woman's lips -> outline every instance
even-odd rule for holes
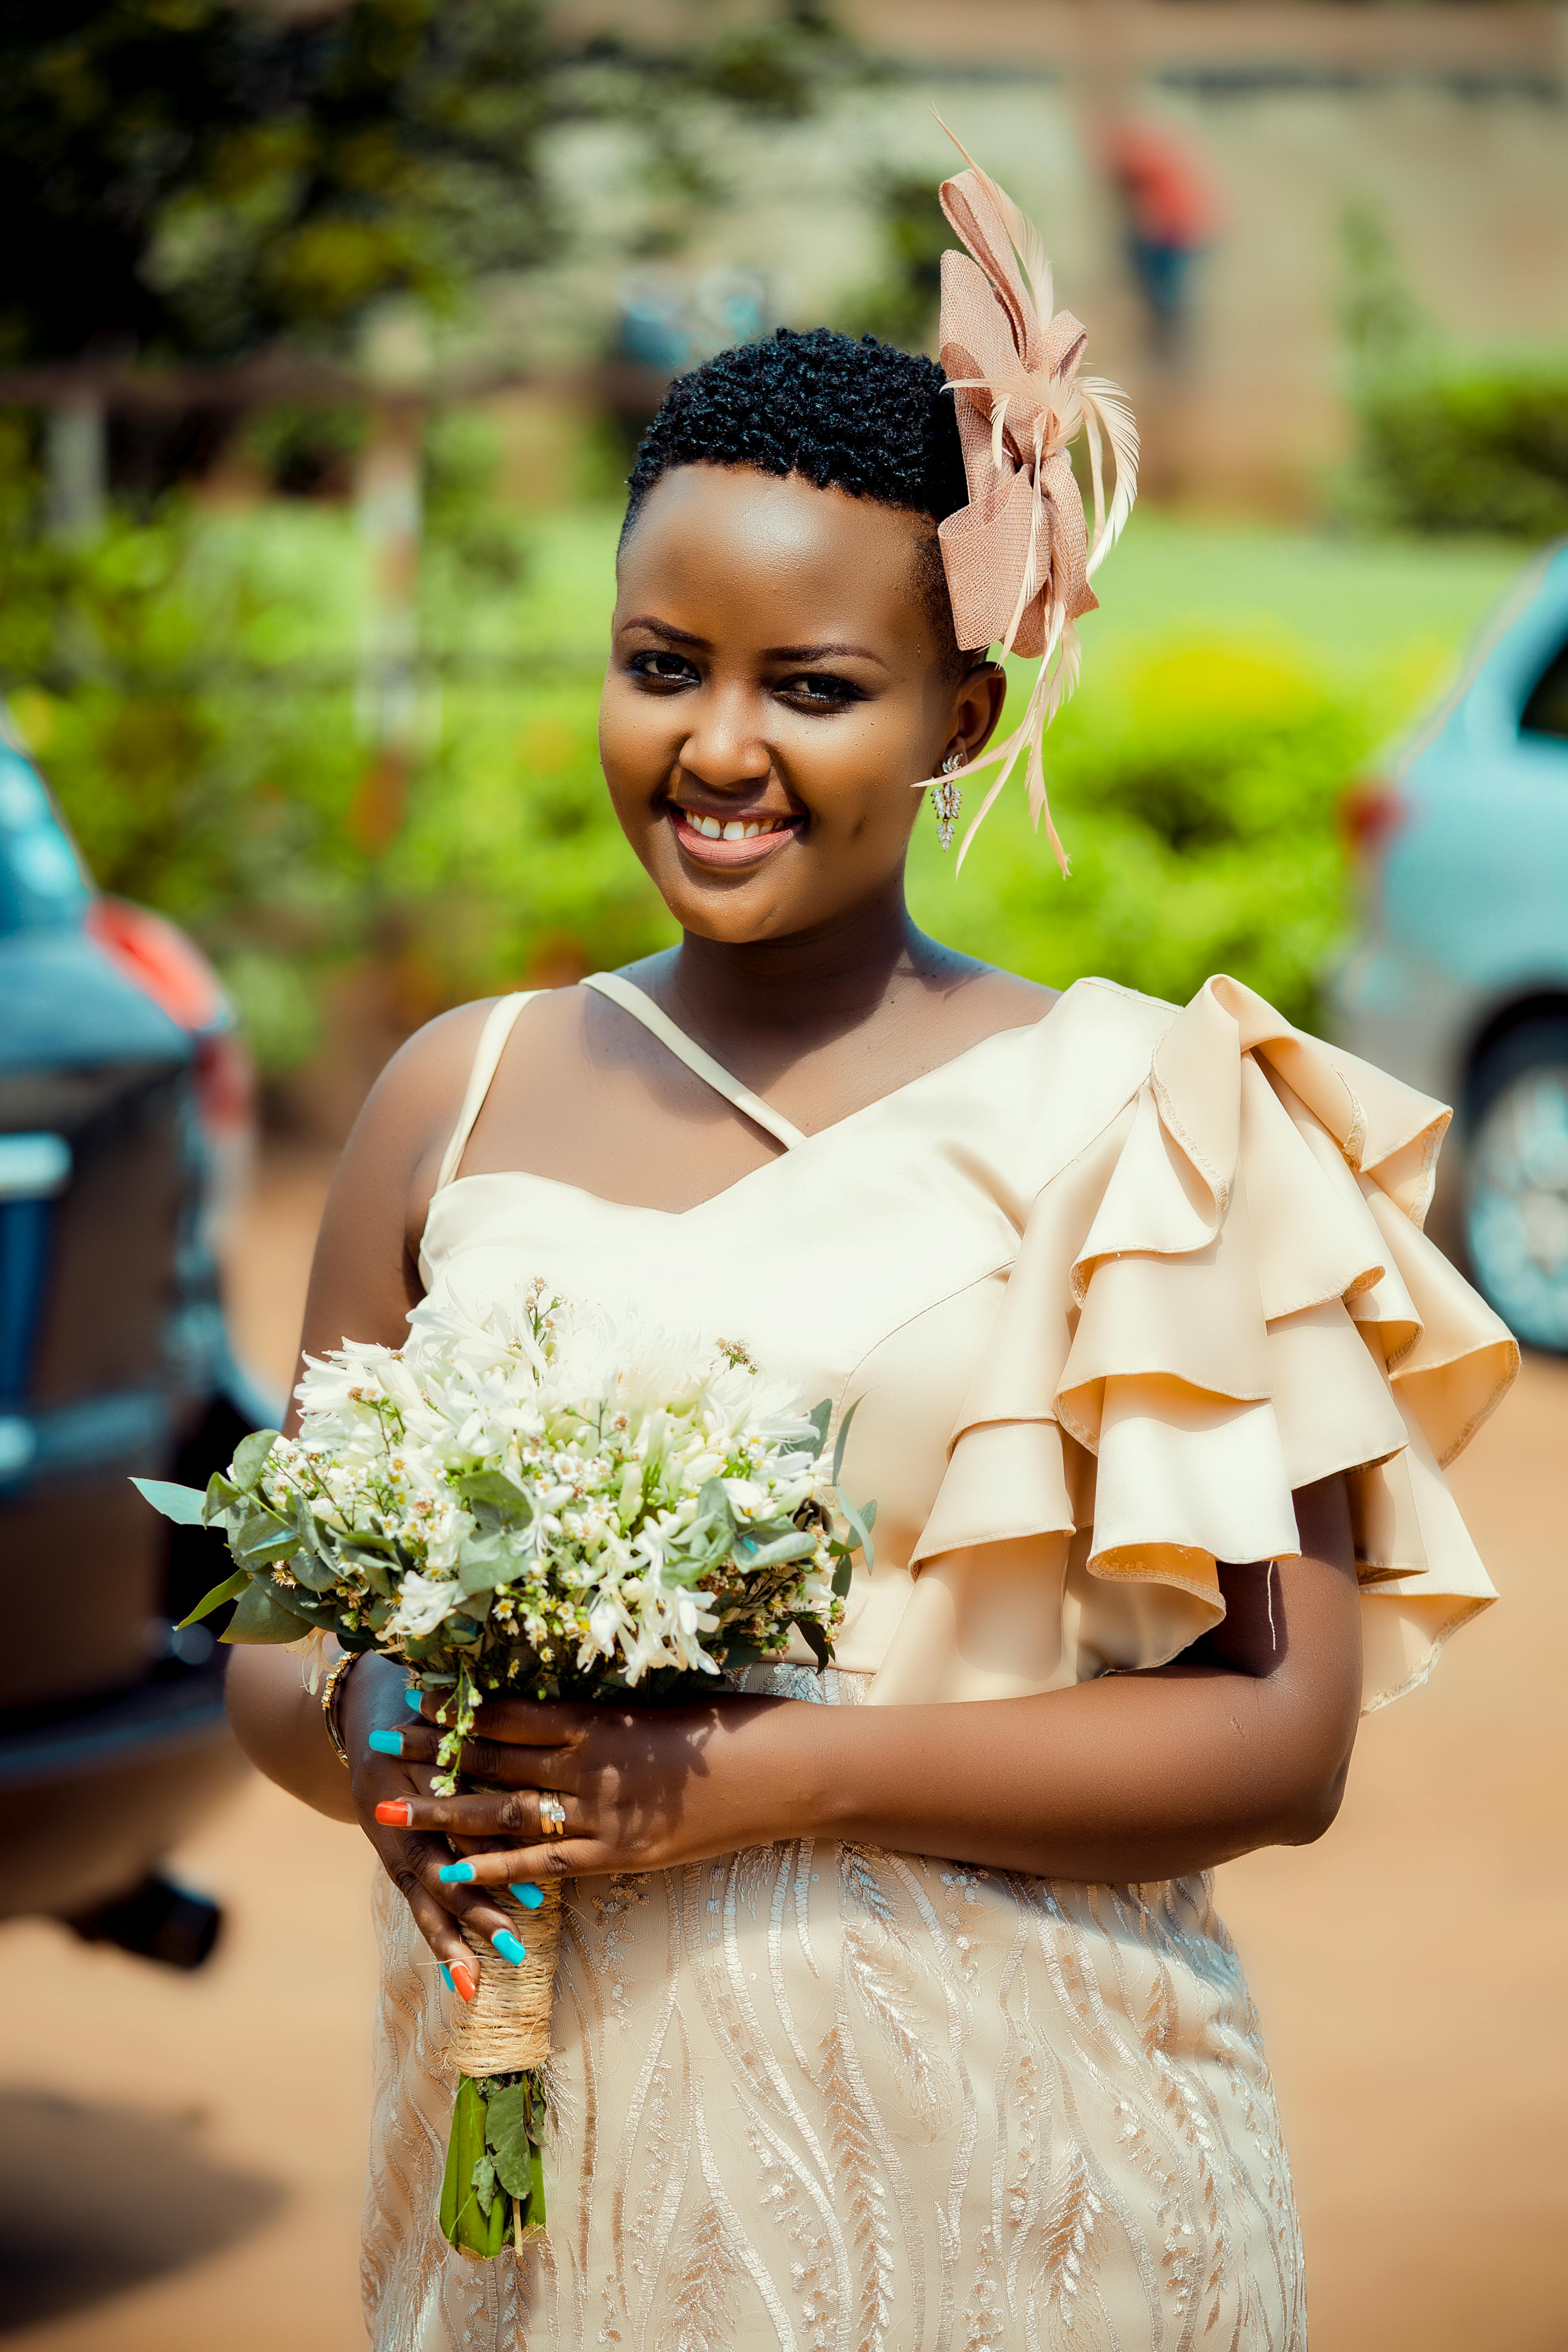
[[[670,819],[680,848],[695,862],[717,868],[732,868],[757,865],[795,837],[801,821],[793,818],[749,839],[715,838],[699,832],[678,805],[669,803]]]

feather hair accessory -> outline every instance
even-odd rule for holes
[[[1139,440],[1125,394],[1106,379],[1079,374],[1088,335],[1070,312],[1055,312],[1052,271],[1037,228],[953,139],[970,167],[941,186],[942,207],[966,250],[942,253],[940,355],[954,400],[971,502],[941,522],[939,537],[960,648],[973,651],[1000,641],[1003,652],[1040,658],[1022,721],[1001,742],[941,779],[944,783],[994,768],[997,771],[959,850],[958,866],[1005,783],[1022,759],[1032,821],[1045,826],[1064,877],[1069,864],[1051,819],[1043,769],[1043,733],[1077,683],[1080,660],[1077,621],[1099,604],[1089,583],[1126,523],[1136,492]],[[1086,437],[1094,512],[1091,535],[1068,452],[1081,429]],[[1106,506],[1106,456],[1109,447],[1113,489]]]

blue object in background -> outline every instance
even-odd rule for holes
[[[1386,782],[1363,796],[1360,826],[1370,883],[1364,937],[1332,982],[1339,1032],[1352,1049],[1457,1108],[1462,1241],[1479,1286],[1525,1342],[1568,1353],[1568,541],[1543,552],[1484,632],[1455,691],[1389,766]]]

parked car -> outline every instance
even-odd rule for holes
[[[1568,541],[1542,554],[1483,633],[1453,693],[1376,782],[1356,788],[1346,807],[1366,883],[1365,935],[1332,983],[1338,1032],[1349,1046],[1457,1107],[1459,1238],[1479,1287],[1524,1342],[1568,1353]]]
[[[234,1366],[219,1302],[214,1230],[248,1148],[252,1116],[248,1066],[216,975],[188,940],[156,915],[96,893],[42,780],[9,730],[0,727],[0,1916],[53,1915],[88,1936],[188,1967],[206,1957],[217,1929],[216,1907],[164,1879],[158,1862],[231,1789],[244,1768],[223,1716],[221,1658],[206,1628],[174,1629],[211,1576],[198,1530],[174,1534],[131,1488],[132,1472],[203,1481],[266,1412]]]

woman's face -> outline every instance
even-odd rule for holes
[[[990,664],[958,676],[942,655],[918,570],[930,523],[870,500],[741,468],[688,465],[667,474],[650,494],[621,552],[612,654],[601,707],[600,753],[617,817],[682,929],[727,942],[784,937],[826,922],[900,882],[909,837],[923,802],[912,788],[933,774],[950,751],[972,757],[994,726],[1005,687]]]

